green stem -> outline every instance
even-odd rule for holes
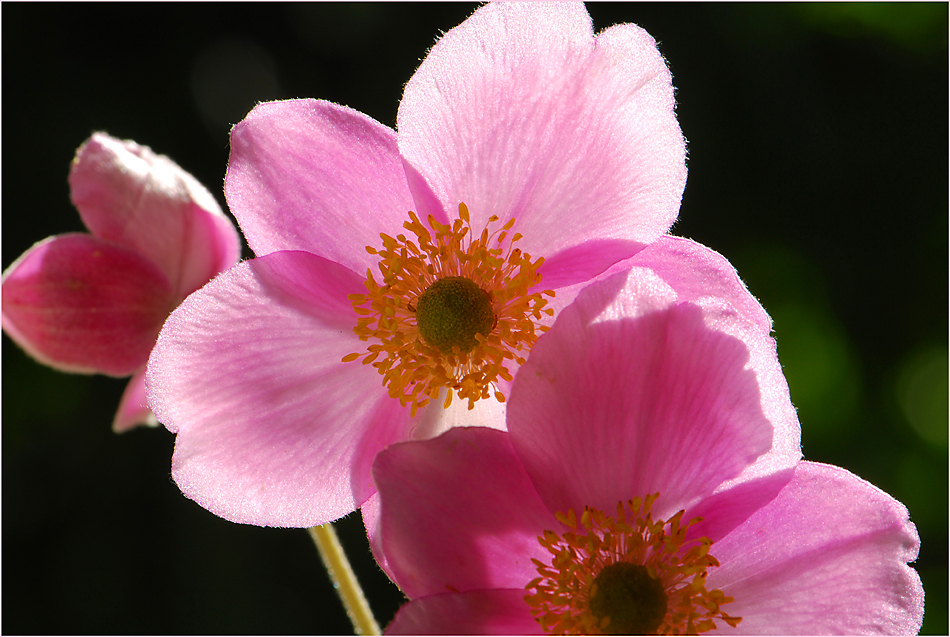
[[[336,590],[353,625],[355,634],[360,635],[381,635],[380,629],[375,619],[332,525],[329,523],[308,529]]]

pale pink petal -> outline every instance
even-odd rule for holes
[[[706,325],[743,342],[749,349],[750,358],[747,367],[755,373],[759,387],[762,412],[773,426],[772,447],[743,471],[741,475],[722,484],[719,489],[725,489],[746,480],[765,476],[794,466],[801,460],[801,428],[796,411],[791,402],[787,383],[778,358],[776,341],[756,326],[750,324],[737,315],[734,307],[722,300],[708,298],[698,301],[703,310]]]
[[[612,266],[593,280],[605,280],[631,268],[648,269],[653,283],[644,287],[638,294],[622,298],[621,308],[613,311],[615,315],[633,316],[646,311],[630,301],[638,298],[641,306],[650,298],[666,299],[654,307],[677,302],[693,302],[703,308],[705,325],[740,339],[749,347],[751,359],[748,367],[756,372],[760,386],[762,411],[774,427],[772,448],[744,470],[740,476],[722,485],[723,489],[745,480],[763,476],[795,465],[801,458],[801,429],[776,352],[776,343],[770,336],[771,320],[740,279],[731,264],[719,254],[690,240],[674,237],[662,237],[631,257]],[[558,288],[548,305],[557,312],[569,305],[588,284],[580,283]],[[608,305],[614,301],[605,299],[604,303]]]
[[[647,246],[629,261],[629,266],[649,267],[677,292],[679,301],[699,302],[708,297],[726,300],[747,321],[767,334],[771,331],[771,319],[755,298],[750,293],[733,266],[720,254],[694,241],[678,237],[666,236]]]
[[[231,131],[231,153],[225,185],[226,198],[251,248],[260,256],[279,250],[305,250],[345,265],[362,275],[379,260],[366,252],[365,246],[381,247],[380,232],[396,236],[414,207],[402,159],[398,152],[394,131],[357,111],[322,100],[304,99],[259,104]]]
[[[171,473],[184,494],[221,517],[237,522],[277,526],[310,526],[327,522],[355,510],[371,492],[369,461],[381,448],[407,435],[409,412],[389,398],[374,367],[340,361],[346,354],[366,348],[352,332],[356,319],[346,295],[362,291],[360,276],[337,264],[305,252],[278,252],[237,265],[188,298],[167,320],[149,362],[147,377],[149,402],[160,422],[178,434]]]
[[[506,431],[506,405],[492,398],[477,401],[470,410],[467,402],[456,397],[447,409],[443,407],[447,391],[443,387],[438,400],[425,407],[414,421],[410,434],[410,439],[423,440],[436,437],[454,427],[486,427]],[[508,383],[502,379],[494,385],[507,396]]]
[[[373,472],[380,495],[379,540],[397,585],[411,598],[451,591],[523,587],[538,574],[530,558],[544,559],[547,554],[536,539],[544,529],[560,530],[561,526],[540,500],[512,448],[507,434],[488,428],[454,428],[436,439],[392,445],[377,457]]]
[[[234,226],[221,211],[214,198],[201,184],[167,157],[155,154],[147,147],[113,138],[103,133],[96,133],[79,148],[69,175],[71,198],[86,225],[94,235],[129,247],[151,260],[164,272],[177,296],[182,298],[201,286],[216,274],[234,264],[240,256],[240,241]]]
[[[594,37],[590,18],[582,4],[502,3],[487,4],[435,44],[408,84],[398,110],[399,147],[404,156],[425,175],[439,199],[451,210],[461,201],[468,205],[476,232],[491,215],[519,220],[514,229],[525,236],[519,247],[534,256],[549,256],[565,248],[592,239],[623,239],[647,243],[665,233],[677,216],[686,176],[685,143],[674,114],[674,97],[669,70],[649,34],[632,24],[617,25]]]
[[[148,406],[147,401],[145,381],[145,368],[133,375],[123,394],[113,421],[112,429],[116,433],[122,433],[140,425],[157,426],[158,422]]]
[[[62,371],[128,376],[144,365],[165,318],[174,306],[172,292],[166,279],[154,264],[129,249],[86,234],[67,234],[48,238],[34,245],[5,271],[2,286],[2,329],[29,354],[44,364]]]
[[[757,374],[763,412],[774,428],[772,448],[744,470],[740,476],[724,484],[723,489],[744,480],[763,476],[792,467],[801,459],[801,428],[777,354],[775,340],[770,336],[771,320],[761,306],[749,292],[730,263],[719,254],[690,240],[674,237],[663,237],[629,260],[630,264],[649,268],[676,290],[678,302],[690,301],[703,307],[705,325],[741,340],[750,350],[749,368]]]
[[[771,319],[755,298],[751,295],[734,268],[725,258],[705,246],[681,237],[665,236],[647,245],[630,244],[618,240],[595,241],[573,248],[546,260],[540,269],[543,278],[537,289],[553,288],[557,290],[556,297],[548,305],[558,310],[569,305],[591,280],[602,280],[633,267],[649,268],[675,291],[677,301],[699,302],[706,298],[720,299],[730,304],[743,319],[767,334],[771,331]],[[631,254],[622,254],[628,248]]]
[[[384,634],[392,635],[434,634],[439,635],[513,635],[544,634],[540,626],[531,615],[529,606],[524,602],[525,588],[513,589],[496,589],[434,595],[411,601],[400,608],[394,619],[386,628]]]
[[[652,311],[640,312],[654,300],[667,298],[650,272],[637,269],[591,285],[559,317],[551,331],[541,337],[516,377],[508,404],[508,427],[513,444],[544,501],[553,511],[581,510],[586,504],[608,512],[627,499],[660,491],[656,513],[672,512],[702,496],[708,495],[724,481],[734,477],[771,447],[772,427],[762,413],[755,373],[746,368],[750,353],[743,341],[706,327],[700,307],[685,302]]]
[[[742,634],[917,634],[923,619],[923,592],[918,574],[905,563],[916,559],[920,540],[904,506],[882,491],[841,468],[802,461],[795,470],[795,476],[779,495],[710,549],[722,566],[710,570],[706,588],[719,589],[736,600],[724,607],[725,612],[744,618],[735,630],[722,625],[719,632]]]

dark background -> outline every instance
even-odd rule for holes
[[[775,336],[803,427],[805,457],[844,466],[905,502],[923,540],[917,567],[927,592],[924,633],[947,634],[948,100],[947,4],[754,5],[593,5],[589,7],[598,30],[617,22],[637,22],[657,39],[678,86],[678,115],[689,144],[689,177],[676,233],[696,239],[728,257],[775,320]],[[224,203],[221,187],[228,157],[228,129],[259,100],[316,96],[347,104],[392,127],[403,86],[437,35],[469,16],[475,5],[2,4],[2,260],[4,268],[36,241],[53,234],[84,229],[68,198],[67,173],[75,148],[96,129],[149,145],[190,171]],[[4,336],[2,355],[2,633],[348,633],[350,628],[305,531],[241,526],[220,520],[180,495],[168,472],[174,437],[161,427],[114,435],[109,426],[125,381],[64,375],[35,364]],[[353,515],[339,526],[381,623],[390,620],[402,598],[368,556],[359,516]]]

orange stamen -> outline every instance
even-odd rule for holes
[[[718,566],[719,562],[708,553],[712,541],[705,537],[686,541],[687,529],[701,519],[696,517],[684,526],[681,522],[684,511],[680,511],[665,521],[653,522],[650,510],[659,494],[653,494],[642,500],[638,498],[618,504],[616,519],[586,506],[578,522],[573,510],[557,514],[558,520],[573,530],[560,534],[545,530],[538,542],[552,554],[550,565],[534,559],[540,577],[528,582],[526,600],[534,617],[546,632],[556,634],[602,634],[609,624],[609,618],[597,619],[590,610],[591,588],[597,575],[608,565],[621,561],[645,566],[651,576],[660,581],[667,595],[667,612],[656,633],[663,635],[698,634],[714,630],[718,618],[734,628],[742,617],[733,617],[721,611],[720,606],[734,600],[718,590],[706,591],[707,569]]]
[[[502,403],[505,397],[492,385],[497,378],[511,381],[510,363],[524,364],[527,353],[547,327],[540,323],[542,316],[554,316],[542,295],[554,297],[554,291],[528,292],[542,280],[538,269],[545,259],[532,260],[530,255],[512,245],[523,237],[517,233],[509,239],[507,234],[516,221],[512,219],[490,235],[487,227],[474,239],[467,207],[462,202],[459,206],[459,217],[451,226],[440,223],[430,215],[427,228],[412,211],[403,226],[416,236],[414,241],[401,234],[394,238],[382,233],[383,249],[366,248],[369,253],[381,257],[378,267],[382,280],[378,284],[372,272],[367,270],[367,294],[349,295],[354,310],[359,316],[354,332],[364,341],[374,340],[363,353],[350,353],[342,359],[346,363],[362,357],[363,364],[372,364],[380,373],[391,397],[399,399],[403,406],[411,405],[412,414],[438,396],[442,388],[448,389],[443,406],[451,404],[453,391],[467,401],[470,410],[477,400],[493,396]],[[461,352],[457,346],[447,354],[425,343],[419,333],[415,313],[417,300],[436,280],[447,277],[467,277],[489,295],[495,320],[490,333],[476,335],[477,345],[469,352]],[[498,222],[498,217],[492,216],[487,223]]]

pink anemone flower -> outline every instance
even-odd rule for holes
[[[147,359],[166,317],[186,296],[238,261],[241,238],[205,187],[171,160],[133,142],[119,140],[97,132],[78,149],[68,177],[72,200],[90,234],[71,233],[49,237],[30,248],[2,274],[2,329],[34,359],[57,370],[75,373],[100,373],[118,377],[131,376],[112,424],[117,433],[141,424],[157,424],[146,403],[144,376]]]
[[[244,262],[190,298],[166,322],[148,366],[149,400],[159,420],[177,435],[171,473],[184,494],[217,515],[236,522],[278,526],[309,526],[331,521],[356,509],[375,493],[370,467],[377,452],[396,441],[433,435],[458,423],[504,428],[504,402],[509,383],[539,335],[580,285],[664,234],[675,220],[685,181],[685,143],[675,117],[671,76],[651,36],[632,24],[615,25],[596,35],[582,4],[500,3],[486,5],[436,43],[407,85],[398,110],[398,133],[358,112],[324,101],[305,99],[260,104],[234,128],[224,194],[257,258]]]
[[[731,303],[710,296],[689,302],[646,270],[634,268],[588,286],[539,341],[513,383],[507,411],[507,432],[481,428],[455,428],[434,439],[399,443],[380,453],[374,466],[379,501],[372,542],[394,580],[410,599],[386,630],[391,634],[909,634],[921,627],[924,595],[918,575],[906,563],[915,559],[920,541],[905,506],[842,468],[797,460],[784,450],[797,445],[797,431],[772,418],[792,408],[770,339]]]

